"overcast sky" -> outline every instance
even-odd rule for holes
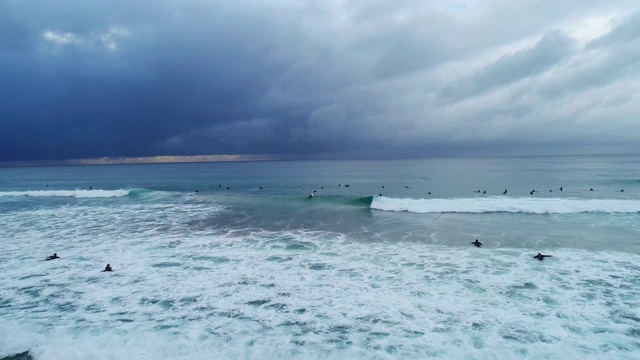
[[[414,157],[476,155],[604,153],[640,153],[640,0],[466,0],[418,1],[261,0],[245,1],[184,0],[0,0],[0,161],[50,160],[113,157],[238,154],[275,155],[291,158]]]

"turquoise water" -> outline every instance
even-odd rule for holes
[[[636,359],[640,352],[640,156],[581,156],[369,161],[264,162],[21,168],[0,168],[0,357],[28,351],[36,359],[127,359],[438,358],[502,359],[507,358],[604,358]],[[531,257],[538,252],[554,255],[540,262]],[[54,261],[40,261],[55,252],[62,258]],[[114,273],[100,273],[108,262],[114,267]],[[470,244],[476,237],[485,245],[480,249]]]

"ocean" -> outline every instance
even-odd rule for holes
[[[640,155],[616,156],[554,156],[408,160],[288,161],[0,168],[0,360],[21,353],[31,359],[427,359],[640,359]],[[532,258],[538,253],[553,255],[541,261]],[[480,249],[471,244],[476,238],[484,244]],[[114,272],[101,272],[109,262]],[[61,258],[43,261],[55,252]]]

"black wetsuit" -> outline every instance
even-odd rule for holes
[[[483,244],[476,239],[476,241],[471,243],[472,244],[476,246],[477,247],[482,247]]]
[[[539,253],[537,255],[533,257],[533,258],[537,259],[541,261],[546,257],[551,257],[551,255],[543,255]]]

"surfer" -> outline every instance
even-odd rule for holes
[[[56,254],[58,253],[54,253],[52,256],[48,256],[45,260],[47,261],[57,259],[61,258]]]
[[[505,195],[503,194],[507,194],[507,189],[505,189],[502,194]]]
[[[590,188],[590,191],[594,191],[594,189],[592,188]]]
[[[543,255],[540,253],[537,254],[537,255],[533,257],[533,258],[537,259],[541,261],[546,257],[551,257],[551,255]]]
[[[101,271],[103,272],[112,272],[113,270],[110,264],[107,264],[104,270]]]
[[[563,191],[563,187],[562,186],[558,189],[562,192]]]
[[[428,195],[431,195],[431,192],[428,192]]]
[[[534,190],[533,189],[530,193],[530,195],[533,195],[534,194]]]
[[[380,192],[378,196],[380,196],[381,198],[382,194]]]
[[[620,192],[624,192],[624,189],[621,189]]]
[[[483,244],[481,242],[480,243],[478,239],[474,239],[476,240],[470,244],[472,244],[476,246],[477,247],[482,247]]]
[[[312,199],[314,195],[313,194],[312,192],[308,197],[308,199]]]
[[[197,190],[196,188],[195,193],[198,193],[198,189]]]

